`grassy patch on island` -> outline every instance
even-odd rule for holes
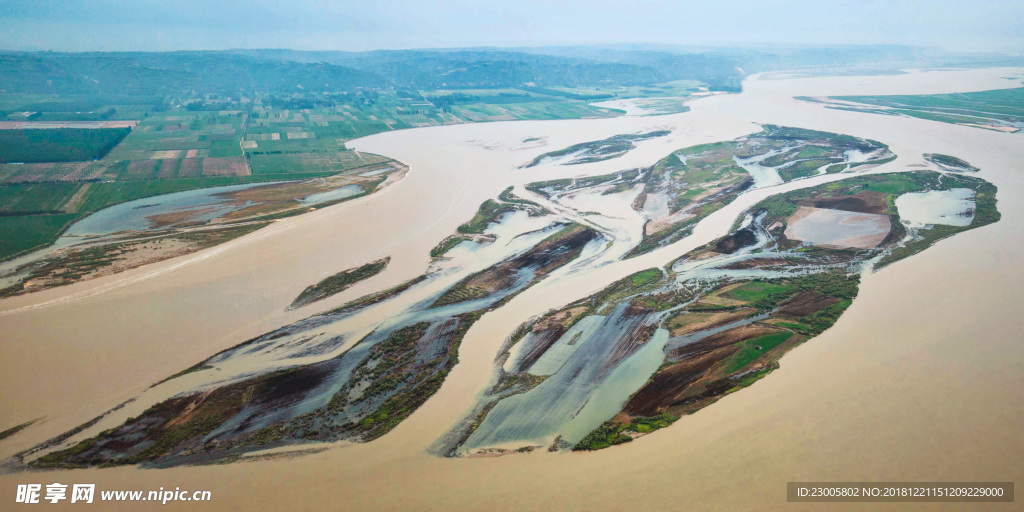
[[[341,292],[358,282],[369,278],[379,273],[385,269],[391,258],[389,257],[352,269],[346,270],[326,278],[314,285],[307,287],[291,304],[290,308],[297,308],[326,298]]]

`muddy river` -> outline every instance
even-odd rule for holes
[[[787,480],[1004,481],[1024,478],[1022,426],[1024,422],[1024,346],[1013,322],[1024,301],[1021,231],[1024,227],[1023,136],[915,119],[826,109],[792,96],[948,93],[1018,86],[1023,69],[992,69],[862,77],[791,78],[751,77],[739,95],[719,95],[692,101],[686,114],[592,120],[510,122],[439,127],[384,133],[349,142],[355,149],[393,157],[412,168],[403,180],[378,193],[280,222],[221,246],[111,276],[0,301],[0,429],[39,418],[35,425],[0,443],[0,456],[6,457],[78,425],[142,392],[151,384],[254,336],[418,276],[430,265],[429,250],[507,186],[649,166],[678,148],[741,137],[768,123],[848,134],[885,142],[899,158],[869,172],[904,171],[925,163],[922,153],[937,152],[961,157],[982,170],[976,175],[997,185],[1001,222],[943,241],[925,252],[864,277],[858,299],[831,329],[783,357],[780,371],[653,435],[596,453],[518,454],[494,458],[446,459],[427,454],[426,449],[471,407],[492,376],[493,362],[507,336],[526,319],[593,293],[634,271],[661,265],[726,233],[745,208],[770,195],[846,177],[826,175],[754,188],[699,223],[690,237],[630,260],[610,261],[546,279],[480,319],[466,334],[456,366],[437,393],[388,435],[367,444],[336,443],[317,454],[214,466],[151,470],[131,468],[0,475],[0,488],[12,493],[15,483],[96,483],[100,489],[156,489],[162,486],[212,490],[211,510],[274,510],[337,506],[371,509],[605,510],[678,504],[697,509],[784,509]],[[672,134],[644,141],[619,158],[581,165],[520,167],[542,153],[615,135],[665,129]],[[329,275],[388,256],[393,260],[384,272],[328,299],[294,310],[286,309],[301,290]],[[920,197],[907,206],[919,223],[959,222],[961,197]],[[146,404],[130,403],[122,410],[137,414]],[[547,143],[526,145],[534,137]]]

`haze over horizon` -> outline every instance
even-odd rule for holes
[[[486,5],[459,0],[443,0],[430,5],[404,0],[378,5],[363,3],[301,3],[276,0],[223,1],[215,4],[194,0],[182,0],[172,3],[118,0],[37,2],[30,0],[0,0],[0,50],[126,51],[217,50],[243,48],[275,48],[361,51],[379,49],[544,46],[602,44],[756,45],[761,44],[801,44],[818,45],[889,44],[939,47],[955,51],[979,51],[1024,52],[1024,2],[1005,0],[965,3],[952,0],[893,2],[867,1],[855,7],[847,2],[800,0],[781,6],[747,0],[686,4],[662,0],[642,1],[623,9],[620,3],[606,0],[551,3],[536,0],[492,2]]]

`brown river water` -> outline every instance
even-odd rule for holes
[[[294,458],[161,470],[122,468],[0,475],[0,499],[10,500],[16,483],[96,483],[99,489],[209,489],[214,501],[180,508],[200,510],[319,510],[323,509],[420,510],[618,510],[635,507],[710,510],[768,510],[800,508],[786,503],[786,481],[1020,481],[1024,475],[1024,371],[1024,344],[1016,322],[1023,308],[1024,136],[908,118],[839,111],[792,99],[797,95],[910,94],[961,92],[1019,86],[1023,69],[989,69],[862,77],[798,78],[754,76],[741,94],[713,96],[692,102],[690,113],[597,120],[507,122],[427,128],[384,133],[349,142],[350,147],[398,159],[412,168],[405,179],[374,195],[287,220],[216,248],[99,279],[0,301],[0,430],[40,417],[36,425],[0,443],[3,458],[67,430],[141,393],[148,385],[253,336],[419,275],[429,265],[429,249],[472,215],[480,203],[510,185],[650,165],[677,148],[743,136],[768,123],[843,133],[885,142],[900,158],[872,172],[907,170],[929,152],[952,154],[982,169],[979,176],[997,185],[1001,222],[957,236],[864,278],[858,298],[832,329],[784,356],[779,371],[670,427],[626,445],[591,453],[509,455],[495,458],[441,459],[423,451],[464,414],[491,376],[492,363],[504,339],[523,320],[596,291],[634,271],[662,264],[725,233],[741,211],[768,195],[846,176],[829,175],[751,191],[700,223],[689,238],[640,257],[538,284],[476,323],[463,341],[458,364],[437,394],[387,436],[367,444],[338,443],[319,453]],[[585,165],[517,168],[541,153],[584,141],[655,129],[672,129],[671,135],[642,142],[624,157]],[[385,272],[329,299],[294,311],[284,310],[302,289],[328,275],[390,255],[393,260]],[[815,504],[813,510],[864,507],[856,504]],[[111,509],[138,510],[140,503],[104,504]],[[530,137],[545,137],[546,146],[522,143]],[[929,504],[919,508],[958,508],[953,504]]]

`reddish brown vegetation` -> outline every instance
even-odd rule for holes
[[[879,214],[885,214],[888,208],[885,198],[885,194],[875,191],[863,191],[856,194],[833,197],[818,197],[811,200],[798,203],[798,204],[820,208],[840,210],[862,213]]]

